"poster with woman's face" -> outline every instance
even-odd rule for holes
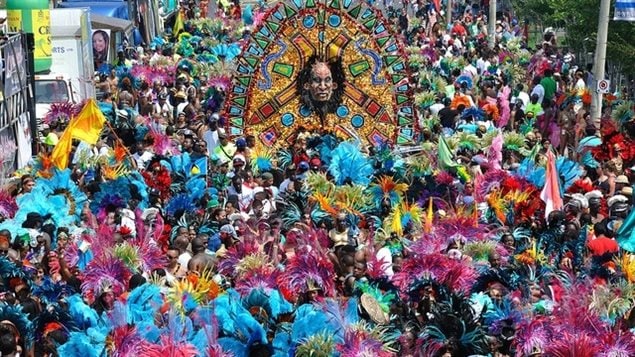
[[[105,63],[109,63],[110,61],[109,55],[110,41],[110,30],[93,30],[92,35],[93,55],[94,59],[95,69],[96,70]]]

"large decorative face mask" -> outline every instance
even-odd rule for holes
[[[309,91],[312,99],[318,102],[325,102],[331,99],[333,91],[337,86],[337,84],[333,82],[332,73],[326,62],[317,62],[312,66],[310,82],[304,84],[304,88]]]

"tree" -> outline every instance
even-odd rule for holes
[[[565,41],[559,45],[568,47],[578,53],[584,50],[594,51],[598,24],[598,11],[601,0],[519,0],[514,3],[515,11],[520,19],[533,23],[539,22],[547,26],[564,29],[566,33]],[[607,51],[607,63],[621,65],[623,73],[635,77],[635,22],[613,21],[614,1],[613,0],[611,6]]]

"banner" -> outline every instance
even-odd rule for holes
[[[11,175],[17,167],[15,164],[16,160],[16,152],[17,146],[15,137],[12,126],[8,126],[3,129],[0,129],[0,185],[4,185],[4,179],[11,176]]]
[[[4,94],[5,98],[10,97],[21,90],[22,88],[27,86],[27,58],[23,50],[20,36],[16,36],[9,39],[3,46],[3,55],[5,66],[5,71]]]
[[[614,21],[635,21],[635,0],[617,0],[616,2],[614,16]]]
[[[20,168],[27,166],[33,154],[31,145],[32,141],[32,136],[29,117],[28,113],[22,113],[19,117],[16,123],[16,133],[17,131],[16,139],[18,152],[17,161],[17,167]]]
[[[109,64],[113,59],[111,55],[109,50],[111,47],[111,35],[110,30],[98,29],[92,31],[92,43],[94,66],[95,71],[98,71],[103,64]]]
[[[34,59],[51,58],[51,47],[50,22],[50,11],[47,9],[33,9],[32,12],[32,22],[35,44],[34,55]]]

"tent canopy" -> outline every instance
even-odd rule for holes
[[[129,33],[132,31],[133,25],[131,21],[126,20],[108,16],[104,16],[92,13],[90,14],[91,21],[91,27],[94,29],[108,29],[112,31],[120,31],[125,33]]]

